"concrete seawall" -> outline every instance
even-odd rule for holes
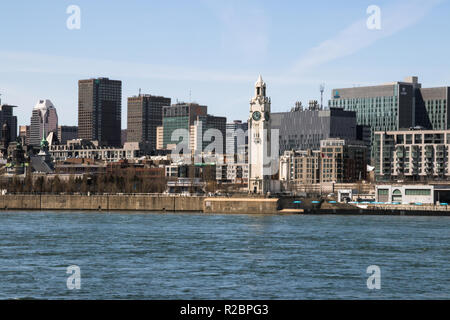
[[[278,212],[278,199],[274,198],[207,198],[204,199],[203,212],[208,213],[232,213],[267,214],[272,214]]]
[[[259,198],[247,197],[237,198],[201,197],[193,196],[189,197],[181,196],[152,195],[46,195],[6,195],[0,196],[0,210],[80,210],[113,211],[117,210],[126,211],[181,212],[195,212],[241,214],[323,214],[364,215],[399,215],[450,216],[450,208],[442,206],[374,206],[370,205],[366,208],[359,208],[355,206],[349,206],[343,207],[326,203],[317,207],[283,208],[283,200],[275,198]]]
[[[214,213],[269,214],[277,213],[277,207],[278,199],[250,198],[213,198],[158,195],[93,195],[89,196],[85,195],[4,195],[0,197],[0,209],[7,210],[11,209],[22,210],[99,210],[106,211],[121,210],[125,211],[196,212]]]
[[[203,211],[203,203],[204,197],[179,197],[146,195],[93,195],[89,196],[85,195],[4,195],[0,197],[0,209],[18,209],[41,210],[121,210],[141,211],[175,211],[196,212]]]

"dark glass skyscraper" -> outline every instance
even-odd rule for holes
[[[117,146],[121,146],[121,100],[122,82],[118,80],[111,80],[107,78],[97,78],[99,79],[79,80],[78,123],[78,136],[80,139],[97,140],[100,145]]]
[[[3,126],[4,123],[7,123],[9,128],[9,134],[8,141],[12,141],[16,140],[17,136],[17,117],[13,115],[13,110],[16,106],[9,105],[3,104],[5,105],[0,105],[0,126]],[[0,132],[0,138],[2,138],[2,134]]]
[[[164,106],[170,106],[171,102],[170,98],[160,96],[144,95],[140,95],[128,98],[127,119],[127,142],[140,142],[149,143],[151,150],[156,150],[157,127],[162,125],[162,115]]]

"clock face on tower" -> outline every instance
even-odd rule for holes
[[[256,112],[253,112],[252,116],[253,120],[258,121],[261,119],[261,113],[258,111],[254,111]]]

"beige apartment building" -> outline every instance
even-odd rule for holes
[[[286,182],[291,182],[297,184],[314,184],[320,182],[320,151],[307,150],[305,151],[285,151],[283,155],[280,158],[280,180]]]
[[[395,180],[424,181],[427,180],[443,180],[448,178],[450,174],[448,163],[450,138],[450,130],[402,130],[400,131],[389,131],[385,132],[381,131],[375,132],[374,143],[375,156],[374,158],[375,172],[378,181]]]
[[[285,151],[280,158],[280,163],[279,174],[280,180],[286,184],[307,185],[321,183],[348,183],[355,182],[366,179],[367,168],[366,157],[367,148],[362,141],[348,141],[344,139],[332,138],[320,141],[320,150],[292,151]]]

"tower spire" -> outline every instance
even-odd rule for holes
[[[255,84],[255,97],[261,97],[259,96],[265,97],[266,95],[266,85],[264,81],[263,80],[261,75],[259,75],[259,76],[256,83]]]

